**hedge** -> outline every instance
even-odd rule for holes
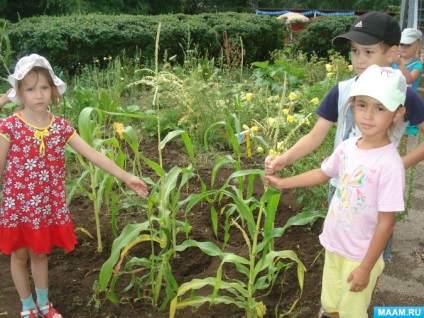
[[[299,49],[310,55],[315,54],[321,57],[327,57],[330,50],[335,49],[332,45],[332,39],[337,36],[342,34],[348,31],[350,27],[357,18],[357,16],[347,16],[345,17],[321,17],[312,20],[302,32],[299,38],[298,45]],[[341,49],[336,49],[347,57],[349,49],[348,45]]]
[[[150,60],[154,59],[155,40],[159,23],[161,23],[160,46],[160,53],[162,57],[167,52],[168,56],[177,55],[178,59],[183,59],[184,44],[190,38],[193,46],[198,47],[202,54],[207,54],[211,57],[219,57],[222,51],[225,33],[231,41],[238,41],[242,40],[245,54],[244,61],[248,63],[269,58],[269,52],[283,47],[284,39],[288,32],[284,22],[271,16],[232,12],[211,14],[191,15],[178,14],[170,15],[148,16],[122,15],[101,15],[97,14],[54,17],[48,16],[25,18],[16,23],[8,24],[7,30],[15,59],[31,53],[38,53],[49,59],[51,64],[64,70],[72,70],[78,65],[92,63],[94,59],[109,56],[115,57],[120,55],[124,49],[127,56],[138,53],[143,58]]]

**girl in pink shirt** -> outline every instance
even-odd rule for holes
[[[321,303],[326,313],[330,313],[332,318],[368,318],[367,312],[375,285],[384,268],[382,254],[395,225],[395,213],[404,211],[404,201],[405,171],[403,162],[396,148],[389,139],[389,131],[403,124],[407,83],[400,71],[374,65],[367,68],[353,85],[348,102],[344,107],[344,111],[353,111],[355,122],[363,136],[347,139],[338,146],[330,157],[323,162],[321,167],[293,177],[281,178],[274,175],[265,175],[265,184],[281,189],[287,189],[311,186],[324,183],[334,177],[340,180],[330,205],[320,240],[326,251],[322,285]]]

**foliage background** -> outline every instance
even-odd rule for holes
[[[119,56],[124,50],[127,56],[134,56],[138,53],[143,61],[154,60],[156,30],[159,23],[163,24],[159,41],[160,55],[161,60],[167,57],[176,56],[177,61],[181,63],[185,60],[184,51],[190,45],[195,46],[201,55],[212,57],[216,59],[223,55],[228,56],[228,50],[236,50],[244,50],[243,57],[245,63],[265,59],[271,51],[282,48],[284,38],[287,34],[287,28],[283,21],[270,16],[232,13],[215,13],[213,14],[187,15],[181,14],[152,16],[114,15],[116,16],[94,14],[53,17],[46,16],[26,18],[14,23],[8,24],[6,28],[12,49],[12,56],[15,60],[31,52],[37,53],[44,56],[54,65],[73,74],[77,68],[91,63],[96,59],[102,62],[106,58]],[[15,61],[10,61],[11,68]]]
[[[253,9],[258,7],[267,8],[294,8],[326,10],[344,10],[369,11],[373,10],[390,11],[392,6],[400,6],[400,0],[364,0],[360,1],[346,0],[337,1],[327,0],[210,0],[122,0],[46,0],[41,1],[23,0],[0,0],[0,18],[4,18],[12,21],[16,21],[20,18],[42,15],[59,15],[79,13],[129,14],[154,14],[181,13],[192,14],[229,11],[242,12],[252,12]]]

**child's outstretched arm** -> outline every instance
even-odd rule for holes
[[[282,155],[274,157],[275,156],[268,156],[265,160],[265,171],[269,174],[273,174],[289,165],[306,156],[311,153],[321,145],[331,128],[333,127],[334,123],[323,118],[320,116],[318,120],[310,132],[297,141],[295,145],[294,145]]]
[[[382,254],[392,232],[395,224],[395,212],[378,212],[378,221],[377,226],[366,254],[359,266],[352,271],[348,278],[347,283],[351,283],[350,291],[355,292],[361,291],[369,285],[370,273],[378,259]]]
[[[325,174],[320,168],[317,169],[311,170],[301,174],[294,176],[286,178],[281,178],[274,175],[264,175],[264,181],[266,186],[272,186],[278,189],[288,189],[313,186],[325,183],[331,178]]]
[[[69,142],[69,145],[80,154],[88,160],[106,172],[114,176],[120,180],[126,183],[130,188],[136,192],[141,195],[147,196],[148,194],[147,185],[141,180],[125,171],[118,166],[112,161],[104,155],[98,152],[91,147],[76,133]]]

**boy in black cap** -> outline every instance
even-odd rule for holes
[[[339,145],[342,141],[351,137],[360,136],[361,133],[354,123],[353,114],[349,108],[345,109],[346,101],[348,100],[351,88],[357,77],[341,82],[334,86],[326,96],[316,111],[319,118],[312,130],[282,155],[276,156],[268,156],[265,160],[265,173],[273,174],[312,152],[321,145],[335,123],[337,123],[335,142],[335,147]],[[333,46],[339,46],[350,42],[352,64],[359,77],[369,66],[374,64],[381,66],[390,66],[393,62],[398,53],[398,47],[401,37],[401,31],[398,23],[392,16],[379,12],[369,12],[359,17],[353,24],[348,32],[333,39]],[[408,87],[406,95],[406,116],[412,125],[417,125],[424,133],[424,103],[414,90]],[[416,164],[424,159],[424,143],[421,143],[417,148],[402,158],[406,169]],[[391,132],[390,138],[397,147],[406,127],[406,120],[404,125]],[[331,179],[330,186],[329,200],[330,202],[338,183],[338,179]],[[390,241],[384,254],[386,262],[390,260]],[[338,317],[338,313],[334,313],[332,317]]]
[[[394,18],[387,14],[379,12],[369,12],[359,17],[353,24],[348,32],[334,38],[332,42],[333,46],[339,46],[344,44],[348,41],[358,42],[362,45],[372,45],[385,42],[384,43],[390,46],[398,46],[401,38],[401,32],[399,24]]]

